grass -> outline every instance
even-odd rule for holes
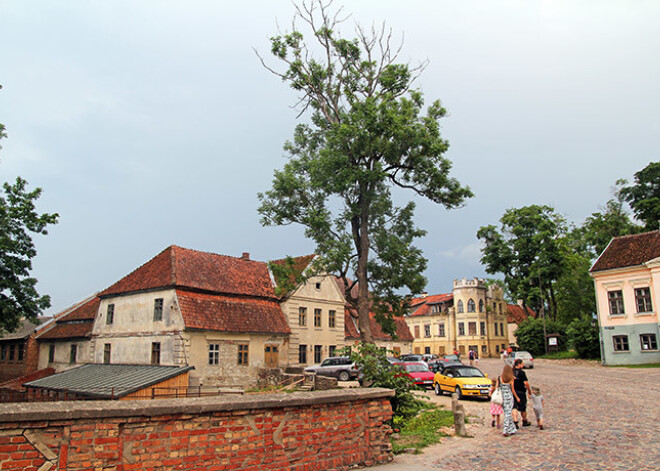
[[[540,356],[537,358],[548,359],[578,359],[580,358],[576,351],[570,350],[571,351],[567,351],[552,353],[545,355]]]
[[[447,435],[439,431],[442,427],[452,426],[454,422],[453,413],[450,411],[435,407],[437,408],[423,410],[418,415],[394,426],[399,428],[400,432],[396,438],[392,438],[392,447],[394,453],[399,453],[403,450],[413,448],[418,452],[423,448],[432,444],[438,443],[442,437]]]
[[[660,368],[660,363],[649,363],[647,364],[627,365],[608,365],[609,367],[628,368]]]

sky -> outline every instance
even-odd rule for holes
[[[313,253],[314,246],[300,226],[262,227],[259,220],[257,193],[269,190],[274,172],[287,162],[282,144],[292,137],[295,124],[309,120],[294,108],[298,95],[262,66],[254,50],[268,59],[270,37],[290,28],[294,6],[287,0],[201,1],[72,1],[0,0],[0,119],[8,133],[0,151],[0,181],[12,181],[19,175],[44,191],[36,206],[39,212],[59,212],[60,219],[47,236],[34,236],[38,254],[32,263],[39,293],[51,295],[50,315],[109,286],[171,245],[234,256],[247,252],[257,261]],[[497,0],[344,1],[333,4],[351,16],[341,27],[345,37],[353,37],[356,23],[366,27],[385,25],[404,43],[398,59],[412,65],[429,62],[416,84],[429,103],[439,98],[449,113],[439,124],[451,147],[445,156],[453,162],[451,174],[476,194],[462,209],[450,210],[402,192],[400,198],[417,202],[416,224],[428,232],[417,244],[429,260],[427,292],[450,293],[453,279],[490,276],[480,263],[479,227],[496,223],[507,209],[546,203],[576,225],[605,205],[618,178],[633,180],[634,173],[660,158],[660,2],[653,0]]]

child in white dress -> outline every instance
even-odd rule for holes
[[[538,387],[532,387],[532,392],[531,396],[532,402],[532,406],[537,420],[537,424],[540,430],[544,430],[543,423],[543,411],[544,401],[542,396]]]

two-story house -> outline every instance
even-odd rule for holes
[[[190,386],[250,385],[255,381],[259,368],[276,367],[286,364],[287,358],[279,355],[287,350],[291,331],[276,296],[267,263],[250,260],[248,253],[239,258],[171,246],[155,257],[99,294],[99,310],[94,323],[90,350],[93,363],[184,365],[195,366],[190,373]]]
[[[613,238],[589,271],[595,282],[598,321],[600,333],[602,362],[607,365],[656,363],[660,362],[660,350],[658,346],[659,328],[658,305],[660,297],[660,230],[644,233]]]

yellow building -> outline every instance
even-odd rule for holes
[[[454,280],[452,294],[426,295],[413,299],[410,314],[406,317],[406,321],[413,335],[413,353],[428,353],[441,355],[457,351],[465,358],[469,350],[474,350],[481,357],[496,357],[508,344],[507,305],[503,298],[503,291],[498,285],[486,286],[485,280],[476,278]]]

